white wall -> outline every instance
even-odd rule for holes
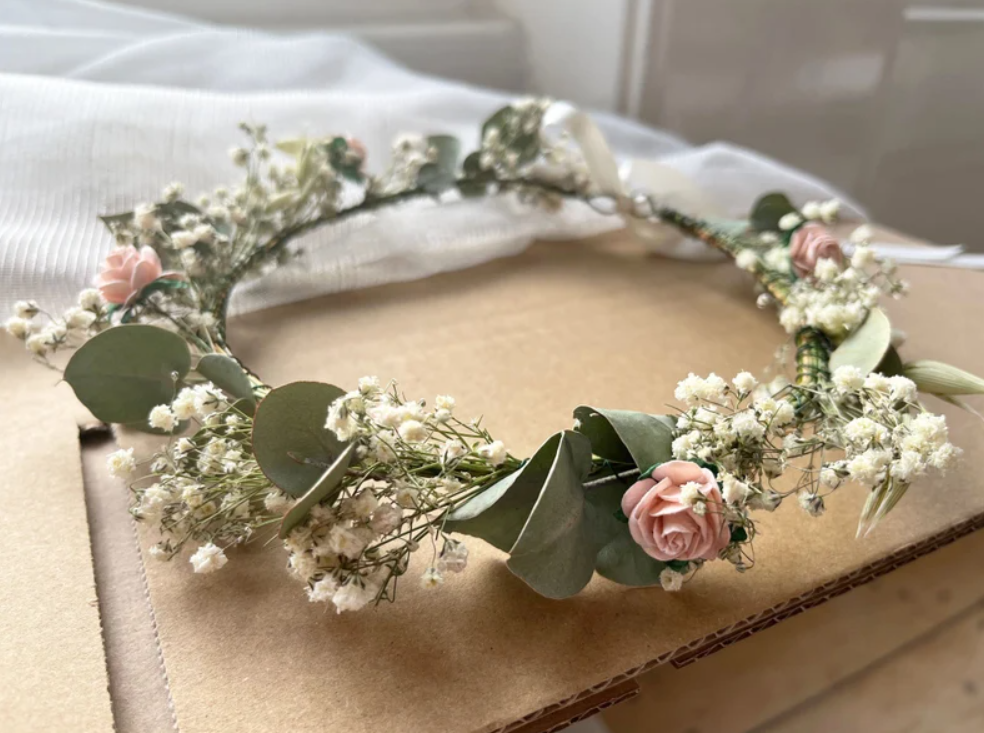
[[[530,90],[571,101],[583,107],[613,111],[618,110],[622,100],[622,79],[627,50],[625,40],[633,3],[628,0],[496,0],[496,5],[502,12],[518,21],[526,34],[530,74]]]

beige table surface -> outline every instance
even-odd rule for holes
[[[974,465],[984,457],[984,426],[967,414],[934,404],[949,416],[955,441],[968,452],[964,464],[945,478],[918,485],[872,537],[858,542],[853,535],[864,494],[847,488],[829,501],[827,515],[813,520],[792,504],[762,519],[756,569],[741,576],[725,563],[713,563],[682,593],[670,595],[655,589],[627,590],[597,577],[579,597],[560,602],[541,599],[508,572],[498,551],[473,541],[470,570],[435,593],[405,585],[400,603],[368,613],[334,616],[305,600],[301,587],[284,572],[285,557],[277,547],[256,546],[233,555],[227,568],[212,576],[193,576],[185,564],[147,563],[146,572],[174,713],[180,731],[488,731],[512,724],[704,645],[747,623],[864,574],[888,559],[944,541],[954,525],[969,529],[984,521],[984,483]],[[772,313],[755,308],[749,280],[732,266],[682,263],[652,258],[618,235],[601,240],[537,245],[521,256],[422,281],[326,297],[237,319],[231,330],[238,354],[272,384],[312,378],[348,386],[365,373],[398,378],[408,395],[454,394],[464,415],[484,413],[488,427],[518,454],[528,453],[553,432],[571,425],[571,410],[579,404],[663,412],[684,373],[762,371],[783,337]],[[72,447],[73,408],[68,387],[44,391],[54,380],[4,342],[0,346],[6,378],[0,386],[5,412],[4,490],[17,536],[0,535],[15,600],[4,608],[4,672],[0,709],[17,699],[15,729],[59,729],[58,710],[86,712],[86,730],[109,729],[97,614],[85,597],[92,592],[77,446]],[[976,335],[984,308],[978,272],[907,268],[914,295],[888,309],[908,335],[904,358],[932,357],[984,372],[984,348]],[[59,531],[58,571],[76,582],[54,602],[37,587],[38,574],[52,564],[33,555],[11,568],[8,559],[27,541],[50,544],[51,529],[36,520],[40,511],[76,517]],[[48,656],[32,665],[30,649],[40,643]],[[32,481],[31,502],[17,500]],[[53,691],[44,701],[37,698],[38,688]]]

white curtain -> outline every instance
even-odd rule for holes
[[[391,139],[400,132],[447,133],[459,136],[466,148],[476,145],[479,123],[510,96],[408,71],[351,37],[331,33],[277,34],[211,26],[191,20],[80,0],[6,0],[0,10],[0,311],[5,313],[16,299],[35,297],[56,310],[68,305],[89,280],[113,243],[96,217],[158,198],[162,186],[177,179],[192,193],[236,182],[238,174],[225,152],[240,140],[236,124],[243,120],[268,123],[272,135],[353,133],[369,146],[369,168],[381,168]],[[504,199],[435,205],[423,202],[313,233],[304,240],[304,264],[287,267],[239,289],[233,308],[249,310],[334,291],[420,277],[517,253],[535,238],[573,238],[616,228],[621,221],[572,204],[560,215],[531,211]],[[726,143],[694,147],[675,136],[600,113],[594,116],[620,158],[658,159],[684,173],[732,215],[741,217],[760,193],[781,188],[797,200],[844,197],[826,183],[757,154]]]

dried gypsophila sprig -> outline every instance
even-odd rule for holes
[[[359,388],[337,399],[329,409],[326,425],[340,440],[357,443],[357,459],[343,480],[337,498],[314,507],[305,521],[290,532],[284,543],[289,553],[289,569],[306,584],[310,601],[330,603],[338,612],[357,610],[368,604],[395,600],[398,579],[407,572],[412,554],[422,549],[431,555],[420,581],[427,587],[441,586],[447,574],[461,572],[467,566],[468,548],[442,530],[449,511],[517,469],[521,464],[476,421],[465,423],[454,416],[455,400],[447,395],[438,396],[432,410],[420,401],[408,401],[393,382],[383,387],[375,376],[359,379]]]

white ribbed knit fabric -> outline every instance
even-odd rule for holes
[[[113,243],[96,217],[157,198],[163,185],[177,179],[192,193],[236,182],[239,172],[229,161],[225,151],[240,140],[236,125],[241,120],[268,123],[272,135],[353,133],[365,142],[370,152],[370,168],[380,168],[392,137],[404,131],[458,134],[466,148],[476,145],[479,123],[510,97],[410,72],[351,38],[327,33],[283,35],[210,27],[192,21],[74,0],[6,0],[0,20],[0,314],[19,298],[34,297],[55,310],[67,306],[90,278]],[[286,267],[237,290],[233,308],[240,311],[464,267],[519,252],[534,238],[574,238],[618,227],[619,221],[574,204],[557,216],[531,211],[506,200],[417,204],[311,234],[303,241],[304,264]],[[659,159],[687,175],[709,196],[737,217],[764,191],[782,188],[800,200],[828,198],[839,194],[817,179],[723,142],[694,148],[673,136],[606,115],[595,116],[619,157]]]

